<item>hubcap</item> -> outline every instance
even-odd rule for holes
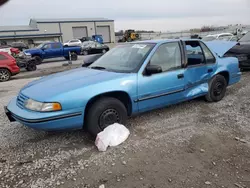
[[[117,122],[120,122],[120,118],[118,112],[114,109],[108,109],[106,110],[100,115],[99,120],[99,124],[101,129],[105,129],[108,126]]]
[[[7,81],[9,79],[9,75],[7,71],[5,70],[0,70],[0,80],[3,81]]]
[[[103,53],[106,53],[106,50],[103,50]]]
[[[220,96],[224,88],[224,84],[220,82],[217,82],[213,90],[214,96]]]

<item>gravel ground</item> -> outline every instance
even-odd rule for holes
[[[131,134],[127,141],[118,147],[110,148],[105,152],[98,152],[93,141],[86,132],[80,131],[56,133],[50,133],[33,130],[18,123],[10,123],[4,115],[3,107],[12,97],[16,95],[20,88],[30,81],[34,80],[36,75],[14,79],[0,85],[0,187],[36,188],[41,187],[82,188],[86,187],[93,188],[98,187],[103,184],[106,188],[126,187],[131,188],[159,188],[174,187],[178,188],[187,187],[191,188],[214,187],[237,188],[250,187],[250,98],[250,72],[244,72],[240,83],[228,88],[226,97],[218,103],[206,103],[202,99],[198,99],[140,115],[129,119],[128,125]],[[51,67],[44,67],[47,71]]]

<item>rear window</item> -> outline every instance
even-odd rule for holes
[[[1,54],[0,55],[0,60],[4,60],[9,59],[7,57]]]

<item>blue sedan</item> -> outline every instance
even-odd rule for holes
[[[125,124],[128,117],[132,115],[189,100],[202,96],[209,102],[216,102],[221,100],[225,95],[227,87],[240,81],[241,73],[239,70],[239,63],[237,59],[232,57],[222,57],[226,52],[236,44],[235,42],[226,42],[218,41],[205,43],[198,40],[153,40],[151,41],[143,41],[132,43],[128,43],[117,46],[97,60],[93,64],[88,67],[76,69],[51,75],[32,82],[21,89],[17,97],[13,98],[5,108],[6,114],[10,121],[17,121],[27,126],[37,129],[49,131],[71,129],[81,129],[86,127],[89,132],[94,136],[108,126],[116,122]]]

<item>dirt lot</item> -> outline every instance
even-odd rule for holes
[[[166,108],[143,114],[137,117],[130,118],[128,126],[131,132],[129,139],[123,144],[114,148],[109,148],[107,152],[98,152],[88,134],[83,131],[56,133],[49,133],[33,130],[18,123],[10,123],[4,115],[3,106],[27,83],[38,78],[32,78],[43,74],[33,74],[27,73],[11,81],[0,84],[0,187],[7,188],[17,187],[26,188],[30,187],[34,188],[41,187],[82,188],[86,187],[97,188],[102,184],[109,188],[165,188],[169,187],[178,188],[191,188],[214,187],[237,188],[250,187],[250,83],[250,72],[244,72],[241,82],[229,88],[226,97],[219,103],[207,103],[200,99],[195,100]],[[47,74],[61,68],[54,66],[43,65],[40,71],[47,70]]]

